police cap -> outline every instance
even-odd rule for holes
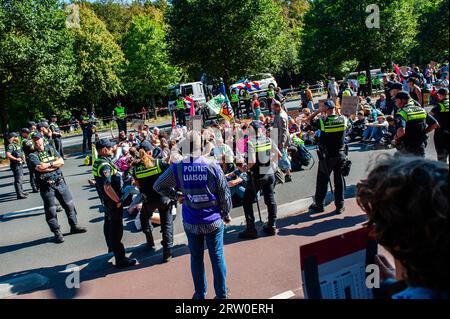
[[[22,133],[30,134],[32,132],[27,128],[22,128],[21,130],[21,134]]]
[[[395,99],[405,100],[409,100],[410,98],[410,96],[408,92],[404,91],[401,91],[396,94]]]
[[[403,90],[403,86],[402,84],[398,82],[394,82],[390,87],[389,90],[397,89],[398,90]]]
[[[19,136],[17,132],[11,132],[10,134],[9,132],[8,138],[11,139],[11,138],[18,137]]]
[[[111,148],[116,145],[116,143],[106,138],[103,138],[96,142],[95,146],[97,150],[107,147],[105,148]]]
[[[37,122],[31,121],[29,122],[28,123],[29,128],[30,127],[38,125],[35,123]]]
[[[334,109],[336,107],[334,102],[332,100],[328,100],[324,102],[324,104],[327,108],[328,109]]]
[[[445,96],[449,94],[449,90],[446,88],[440,88],[437,92],[437,94],[444,95],[445,95]]]
[[[32,138],[34,139],[32,140],[37,139],[42,139],[43,138],[42,134],[38,133],[34,133],[36,134],[33,134]]]
[[[37,124],[37,129],[40,130],[38,129],[45,127],[43,128],[47,128],[49,127],[47,122],[41,122]]]

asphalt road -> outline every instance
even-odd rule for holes
[[[66,236],[63,244],[57,245],[52,242],[52,236],[46,223],[40,195],[31,193],[27,200],[16,200],[14,191],[12,175],[10,169],[1,169],[0,177],[0,281],[19,275],[25,271],[36,271],[50,276],[55,271],[55,267],[75,263],[79,265],[88,262],[90,258],[105,254],[107,249],[103,235],[103,214],[100,210],[101,205],[94,187],[90,187],[87,181],[91,176],[91,168],[83,165],[83,160],[81,156],[71,156],[66,159],[63,171],[74,199],[80,224],[88,228],[88,232],[84,234]],[[309,197],[314,195],[317,164],[310,170],[293,173],[293,182],[276,186],[276,202],[280,205]],[[394,150],[368,150],[363,144],[351,144],[349,156],[353,163],[351,174],[347,179],[347,196],[354,196],[355,186],[358,181],[366,176],[368,167],[374,162],[379,154],[386,152],[393,154]],[[123,243],[127,247],[137,246],[145,242],[145,238],[142,233],[136,231],[133,218],[125,215]],[[66,215],[62,212],[58,214],[60,224],[64,233],[69,231]],[[180,209],[175,224],[175,234],[183,233]],[[431,137],[427,150],[427,157],[435,160],[436,156]],[[243,216],[243,207],[237,207],[232,210],[231,217]],[[27,169],[23,186],[26,191],[30,191]],[[156,240],[160,239],[159,228],[156,228],[155,235]],[[261,199],[260,206],[265,210],[265,205]],[[266,219],[265,213],[262,219]]]

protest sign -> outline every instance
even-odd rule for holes
[[[366,272],[367,269],[371,269],[375,263],[375,256],[377,253],[377,243],[374,237],[372,228],[367,227],[363,227],[356,230],[340,235],[301,246],[300,251],[301,275],[302,279],[304,295],[306,299],[373,299],[373,289],[377,284],[376,282],[372,288],[372,282]]]
[[[356,114],[359,101],[359,97],[357,96],[343,96],[342,98],[341,113],[342,115],[349,116],[353,114]]]

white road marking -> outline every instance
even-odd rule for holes
[[[291,290],[284,292],[273,297],[269,298],[270,299],[289,299],[295,296],[295,293]]]
[[[13,216],[22,215],[24,214],[25,215],[28,213],[33,212],[44,209],[44,206],[38,206],[40,207],[36,207],[22,210],[14,212],[10,212],[3,214],[0,215],[0,219],[8,218]]]

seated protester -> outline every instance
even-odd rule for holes
[[[116,137],[114,133],[112,127],[110,130],[112,138],[117,144],[123,143],[127,143],[127,137],[125,131],[121,131],[119,132],[119,136]]]
[[[130,149],[128,145],[125,145],[120,148],[122,148],[121,155],[117,161],[116,160],[115,164],[120,171],[125,172],[129,169],[129,161],[131,158],[131,154],[130,156],[129,149]]]
[[[387,114],[387,101],[386,96],[383,92],[381,95],[380,93],[380,98],[376,101],[375,105],[376,109],[380,110],[383,114]]]
[[[241,204],[244,197],[245,190],[247,186],[248,181],[248,177],[243,163],[238,161],[237,161],[235,169],[231,172],[225,175],[227,179],[230,190],[231,196],[232,196],[233,206]]]
[[[234,162],[229,162],[227,163],[225,154],[222,155],[222,159],[219,163],[220,167],[221,167],[223,172],[225,175],[233,172],[236,170],[236,166]]]
[[[383,136],[387,133],[388,127],[389,125],[384,116],[385,115],[382,115],[378,117],[377,122],[371,123],[367,123],[367,129],[364,131],[363,136],[363,141],[369,142],[380,143],[381,140]]]
[[[368,122],[367,118],[364,116],[364,112],[360,111],[357,114],[357,118],[356,120],[351,122],[351,126],[349,134],[350,140],[352,142],[356,140],[358,138],[363,138],[363,133],[366,128],[366,126]]]
[[[393,116],[387,116],[386,120],[388,123],[388,128],[386,133],[384,137],[384,143],[386,146],[390,146],[392,141],[396,135],[397,129],[395,120]]]
[[[220,137],[216,139],[216,146],[213,150],[214,157],[217,161],[221,162],[222,160],[222,156],[225,155],[226,161],[229,162],[233,162],[234,158],[234,154],[233,151],[230,146],[223,142],[223,141]]]
[[[288,129],[290,134],[292,134],[300,131],[300,129],[296,122],[293,118],[289,116],[288,119]]]
[[[443,163],[418,157],[385,155],[367,177],[357,185],[357,203],[367,215],[370,225],[374,225],[377,242],[393,256],[395,263],[395,268],[381,255],[376,256],[375,260],[380,268],[384,291],[393,291],[393,287],[403,283],[401,290],[390,295],[391,299],[449,299],[449,293],[449,212],[449,166]]]
[[[136,146],[140,144],[140,143],[138,139],[135,135],[134,133],[130,133],[128,139],[129,140],[127,140],[131,147],[132,146]]]
[[[168,163],[170,164],[177,163],[183,160],[183,155],[182,157],[181,151],[178,146],[176,141],[175,140],[171,140],[169,144],[170,154],[168,159]]]

